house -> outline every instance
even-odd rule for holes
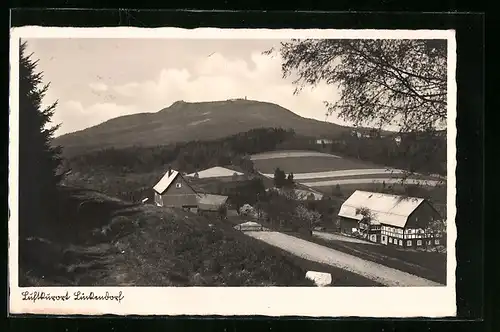
[[[267,193],[272,192],[276,192],[287,196],[293,191],[294,196],[297,200],[302,201],[309,201],[320,200],[323,198],[323,194],[316,191],[305,186],[298,187],[297,185],[297,188],[291,189],[278,188],[272,187],[274,188],[269,188],[265,190]]]
[[[333,140],[329,139],[317,139],[316,142],[317,145],[324,145],[333,144]]]
[[[193,189],[182,175],[177,171],[170,168],[153,188],[154,192],[154,200],[156,205],[162,207],[172,207],[195,208],[198,206],[198,200],[199,194]]]
[[[227,196],[209,194],[197,192],[179,172],[169,168],[167,172],[153,188],[155,195],[155,205],[162,207],[175,207],[188,209],[193,212],[198,212],[202,211],[212,213],[225,213],[226,209]]]
[[[366,234],[366,238],[373,242],[379,242],[384,245],[390,245],[400,247],[421,247],[441,244],[445,240],[439,232],[434,232],[429,229],[429,225],[434,221],[442,220],[441,216],[429,202],[422,198],[409,197],[356,190],[342,205],[338,214],[341,232],[351,234],[355,228],[362,234]],[[367,213],[362,213],[364,209]]]
[[[324,195],[320,192],[308,186],[295,182],[294,187],[295,185],[295,195],[296,193],[298,199],[301,200],[322,200]]]
[[[322,200],[324,195],[324,194],[310,187],[295,181],[293,190],[297,200],[305,201],[312,200]],[[265,174],[261,172],[258,172],[263,180],[267,187],[266,192],[272,192],[272,191],[284,194],[287,194],[291,189],[278,188],[274,187],[274,182],[273,178],[269,175]]]

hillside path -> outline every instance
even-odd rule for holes
[[[443,285],[402,271],[391,268],[372,262],[323,246],[285,234],[277,232],[255,231],[244,232],[247,235],[282,249],[307,260],[318,262],[340,268],[360,275],[387,286],[443,286]]]

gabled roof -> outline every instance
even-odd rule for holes
[[[199,178],[205,178],[224,177],[228,177],[232,176],[236,173],[238,175],[243,175],[244,173],[233,170],[228,168],[217,166],[215,167],[214,167],[197,172]],[[191,177],[195,177],[196,172],[194,173],[188,174],[187,176]]]
[[[172,170],[169,175],[169,171],[167,171],[164,175],[153,188],[153,190],[159,194],[163,194],[166,189],[172,184],[175,179],[179,175],[179,171]]]
[[[360,208],[366,208],[372,212],[374,221],[376,223],[380,223],[402,228],[405,227],[408,218],[413,212],[424,200],[423,198],[406,197],[395,195],[363,191],[357,190],[346,200],[339,211],[338,216],[359,220],[363,219],[361,214],[356,214],[356,210]]]
[[[175,170],[171,170],[170,176],[168,170],[165,174],[158,182],[153,188],[154,191],[161,195],[165,192],[178,176],[183,176],[179,172]],[[188,181],[185,181],[188,186],[196,193],[197,191],[190,185]]]

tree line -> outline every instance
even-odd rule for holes
[[[72,157],[67,160],[67,166],[72,169],[80,171],[100,171],[120,174],[127,173],[146,173],[164,169],[169,165],[180,171],[189,173],[220,165],[233,165],[239,167],[248,173],[254,173],[253,164],[247,156],[251,154],[275,150],[277,146],[288,138],[294,136],[294,131],[277,128],[259,128],[220,139],[208,141],[195,141],[148,147],[135,146],[121,149],[111,148],[90,152]]]
[[[221,139],[209,141],[195,141],[158,146],[147,147],[135,146],[121,149],[111,148],[90,152],[72,157],[67,160],[68,167],[78,171],[93,172],[109,172],[117,174],[144,173],[162,170],[168,165],[183,172],[189,173],[219,165],[234,165],[249,173],[254,173],[253,164],[248,156],[252,154],[277,150],[292,149],[299,150],[306,149],[326,152],[390,167],[398,168],[414,172],[446,175],[446,139],[433,133],[424,132],[402,135],[398,141],[392,136],[371,135],[367,137],[361,137],[355,132],[344,132],[327,144],[316,144],[314,138],[296,135],[293,131],[279,128],[260,128]],[[275,184],[279,186],[286,185],[287,178],[283,179],[283,174],[275,174]]]

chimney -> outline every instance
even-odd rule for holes
[[[172,169],[171,166],[168,166],[168,176],[170,177],[172,173]]]

